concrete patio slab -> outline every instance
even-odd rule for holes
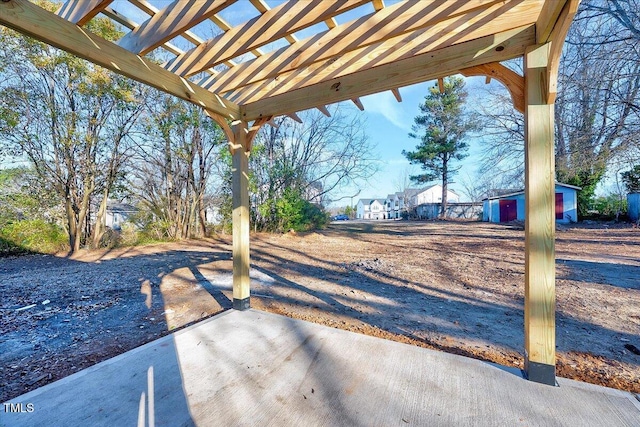
[[[560,379],[558,388],[529,382],[522,379],[518,370],[503,368],[476,360],[331,328],[254,310],[242,312],[232,310],[160,339],[4,403],[0,416],[1,426],[271,426],[518,426],[640,426],[640,404],[631,393]]]

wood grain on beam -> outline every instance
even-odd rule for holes
[[[526,100],[525,123],[525,298],[524,306],[525,318],[525,369],[529,371],[540,368],[555,371],[555,252],[554,247],[555,225],[554,106],[546,101],[546,84],[549,50],[549,44],[529,48],[525,55],[525,94]],[[529,379],[533,379],[532,372],[528,372]]]
[[[134,53],[143,55],[213,15],[237,0],[176,0],[157,13],[133,31],[125,35],[118,43],[122,47]]]
[[[114,0],[67,0],[56,13],[57,15],[66,20],[77,25],[81,26],[85,24],[108,6]]]
[[[292,71],[280,74],[275,78],[242,87],[232,92],[227,92],[227,87],[220,87],[220,82],[225,80],[222,72],[217,76],[210,89],[217,93],[224,93],[227,98],[240,105],[252,103],[261,99],[274,96],[305,87],[321,83],[330,79],[335,82],[333,89],[339,92],[341,83],[338,78],[388,64],[446,48],[452,45],[458,45],[481,38],[491,36],[496,30],[495,26],[485,24],[481,21],[475,25],[471,21],[466,31],[453,35],[446,33],[445,29],[449,23],[440,23],[432,27],[420,30],[408,35],[399,36],[377,45],[367,47],[345,54],[330,62],[321,62]],[[492,24],[504,24],[503,17],[498,17]],[[497,45],[495,49],[502,49],[505,47]],[[525,51],[523,47],[519,55]],[[438,77],[447,74],[441,73]]]
[[[551,0],[545,2],[543,5],[536,23],[536,42],[539,44],[546,43],[549,39],[552,31],[564,7],[567,0]]]
[[[429,43],[432,49],[468,40],[471,33],[478,37],[534,23],[539,9],[536,2],[508,4],[498,3],[487,4],[481,1],[458,0],[444,3],[428,2],[400,3],[312,37],[297,44],[279,50],[220,73],[212,87],[213,91],[222,93],[263,80],[275,77],[294,70],[301,70],[307,76],[306,69],[335,68],[334,61],[344,66],[351,61],[376,63],[387,60],[380,47],[387,48],[388,56],[397,57],[397,51],[410,54],[409,46],[414,46],[419,42],[423,44]]]
[[[492,78],[500,82],[509,90],[512,100],[515,109],[521,113],[525,113],[524,88],[524,77],[511,70],[500,63],[494,62],[460,70],[460,74],[467,77],[474,76],[485,76],[490,80]]]
[[[278,115],[333,103],[382,91],[426,81],[445,75],[455,74],[462,69],[490,62],[497,62],[521,56],[526,48],[535,42],[535,27],[529,26],[498,33],[461,43],[434,51],[417,51],[414,56],[408,55],[402,59],[391,61],[383,65],[339,77],[323,80],[319,83],[265,98],[259,97],[257,101],[242,106],[243,115],[249,120],[266,115]]]
[[[317,2],[292,0],[268,11],[253,19],[203,43],[172,61],[167,66],[168,70],[187,77],[202,70],[216,65],[283,37],[286,35],[323,21],[339,13],[349,10],[366,2],[365,0],[342,0],[338,2],[331,2],[327,1]]]
[[[0,2],[0,24],[8,27],[118,73],[200,106],[212,112],[230,118],[238,118],[239,107],[184,79],[171,73],[151,61],[134,54],[85,30],[26,0],[12,0],[8,2]]]

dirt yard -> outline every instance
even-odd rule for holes
[[[470,222],[437,222],[345,222],[331,225],[326,231],[301,235],[278,235],[258,234],[252,236],[252,307],[340,328],[517,367],[523,366],[524,233],[522,227]],[[80,253],[70,258],[39,255],[0,259],[0,401],[5,401],[159,337],[179,328],[231,307],[230,237],[209,240]],[[640,393],[640,230],[629,227],[585,226],[557,230],[557,329],[558,375]]]

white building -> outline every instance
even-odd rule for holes
[[[442,203],[442,185],[436,184],[421,190],[416,194],[412,198],[412,204],[415,206],[427,203]],[[447,202],[458,203],[460,198],[458,194],[451,190],[447,189]]]
[[[361,199],[358,201],[357,208],[356,217],[359,219],[386,219],[385,199]]]
[[[415,208],[419,205],[427,203],[440,203],[442,198],[442,186],[438,184],[423,189],[409,188],[402,192],[397,192],[389,195],[384,199],[362,199],[358,200],[356,217],[359,219],[397,219],[402,217],[404,212],[415,215]],[[459,202],[460,196],[453,191],[448,190],[447,195],[448,202],[455,203]]]

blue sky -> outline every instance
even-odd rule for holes
[[[380,171],[370,179],[368,183],[359,188],[355,186],[347,189],[333,199],[354,195],[360,189],[359,198],[384,198],[389,194],[400,190],[399,186],[407,172],[414,175],[420,171],[419,166],[412,166],[402,154],[403,150],[411,151],[415,148],[419,141],[408,136],[415,116],[419,114],[419,107],[428,91],[436,82],[432,81],[400,88],[402,102],[398,102],[390,91],[367,96],[360,98],[366,111],[358,113],[364,115],[367,125],[367,133],[371,141],[375,143],[379,160]],[[469,138],[469,156],[457,165],[463,166],[453,180],[452,188],[464,198],[464,193],[458,181],[473,179],[476,173],[476,168],[480,155],[479,142]],[[467,89],[469,93],[468,103],[477,103],[482,92],[478,90],[480,85],[484,85],[484,78],[467,78]],[[335,204],[342,205],[349,204],[344,199]]]

